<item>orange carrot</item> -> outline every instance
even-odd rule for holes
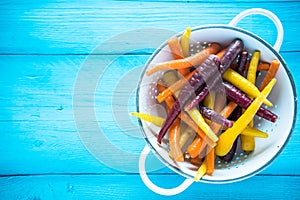
[[[238,105],[233,102],[229,102],[226,106],[220,113],[223,117],[228,118],[233,111],[237,106]]]
[[[268,71],[270,66],[270,64],[268,63],[266,63],[262,62],[264,63],[259,63],[257,67],[257,70],[260,71]]]
[[[270,66],[270,64],[266,62],[263,62],[259,63],[257,67],[257,71],[268,71]],[[248,70],[250,62],[247,62],[245,68],[245,70]]]
[[[183,153],[182,153],[179,141],[180,141],[180,121],[178,117],[173,123],[170,128],[169,133],[169,140],[170,150],[170,154],[172,158],[179,162],[183,162],[184,160]]]
[[[183,87],[187,82],[194,74],[196,71],[195,69],[194,71],[179,80],[172,85],[161,92],[160,93],[157,97],[158,102],[160,103],[164,101],[165,101],[166,98],[174,93]]]
[[[196,137],[193,142],[189,145],[187,149],[187,153],[192,157],[190,158],[194,158],[196,157],[202,152],[206,145],[206,144],[203,139],[199,138],[201,137]]]
[[[202,159],[198,157],[194,157],[196,158],[191,158],[190,160],[191,164],[195,165],[199,167],[200,167],[200,166],[202,163]]]
[[[227,49],[225,48],[223,49],[216,54],[219,58],[220,60],[222,58],[225,53]]]
[[[210,54],[214,54],[218,52],[220,49],[220,45],[216,43],[212,43],[212,44],[198,53],[197,53],[192,56],[187,57],[187,58],[169,61],[157,64],[152,68],[150,70],[146,71],[146,75],[151,75],[156,72],[161,70],[176,69],[182,69],[187,68],[201,64]]]
[[[281,63],[277,60],[273,60],[265,77],[263,80],[261,85],[259,89],[261,91],[265,88],[268,83],[274,78],[279,68],[280,64]]]
[[[215,154],[214,148],[207,148],[207,153],[206,157],[207,165],[207,169],[206,173],[209,175],[212,175],[214,171]]]
[[[168,45],[172,54],[174,59],[177,60],[175,59],[180,59],[184,58],[182,49],[178,38],[174,36],[175,37],[170,38],[167,43],[168,43]]]
[[[169,130],[169,138],[170,152],[170,156],[174,159],[179,162],[183,162],[184,160],[183,154],[181,150],[180,143],[180,121],[178,117],[176,119],[171,126]],[[175,102],[174,98],[171,96],[169,96],[166,100],[167,108],[169,112]],[[158,92],[159,91],[163,91],[165,88],[165,86],[159,81],[157,85]]]
[[[179,39],[178,38],[174,36],[173,38],[172,36],[172,38],[168,40],[168,45],[173,56],[173,57],[175,60],[184,58],[183,51],[183,50],[179,42]],[[178,69],[178,73],[183,76],[187,75],[189,73],[189,69],[187,68],[183,69]]]

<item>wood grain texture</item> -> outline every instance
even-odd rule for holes
[[[213,24],[226,24],[238,13],[248,8],[259,7],[268,9],[276,14],[283,23],[285,34],[281,52],[294,77],[297,91],[300,87],[300,76],[298,68],[300,53],[299,29],[300,5],[299,1],[268,0],[228,0],[191,0],[187,1],[177,0],[137,0],[103,1],[55,0],[33,1],[5,0],[0,2],[0,134],[1,138],[0,153],[0,199],[134,199],[165,199],[149,190],[142,182],[137,172],[137,160],[145,142],[140,136],[136,120],[127,116],[129,111],[135,110],[134,93],[138,75],[143,65],[156,47],[171,35],[190,26]],[[243,199],[299,199],[300,182],[299,165],[300,141],[300,122],[298,117],[292,137],[286,148],[276,160],[266,169],[254,177],[241,182],[226,185],[194,184],[183,193],[171,199]],[[116,161],[113,166],[101,161],[97,155],[92,155],[83,143],[74,118],[74,107],[84,114],[86,110],[95,109],[95,122],[83,117],[81,127],[87,132],[98,133],[94,126],[97,122],[109,141],[120,149],[129,152],[128,156],[122,157],[114,151],[110,151],[109,144],[102,144],[102,153],[108,159]],[[238,26],[253,32],[272,44],[276,41],[276,30],[271,21],[257,15],[245,18]],[[166,187],[175,187],[183,178],[164,166],[152,155],[148,160],[147,169],[156,166],[156,170],[150,172],[150,177],[156,184]],[[96,83],[93,99],[90,91],[83,87],[74,95],[76,79],[82,75],[87,78],[86,87]],[[135,172],[129,173],[122,170],[131,166]],[[91,66],[88,70],[81,70],[84,64]],[[74,96],[77,100],[74,104]]]
[[[105,199],[112,199],[116,198],[121,199],[163,199],[162,197],[154,193],[144,186],[138,175],[70,175],[68,176],[44,176],[12,177],[4,177],[0,178],[0,194],[3,199],[15,199],[19,200],[28,199]],[[239,199],[242,197],[246,199],[260,199],[265,200],[266,198],[275,199],[296,199],[300,196],[299,189],[300,177],[292,177],[278,176],[274,177],[264,176],[257,176],[238,183],[220,185],[197,183],[192,184],[187,190],[176,196],[170,197],[167,199],[193,199],[197,198],[214,199]],[[154,176],[154,175],[149,178],[161,186],[168,188],[174,187],[184,179],[177,175],[172,175]]]
[[[110,168],[92,156],[82,143],[76,129],[73,113],[73,94],[75,79],[86,56],[68,55],[53,56],[23,55],[14,56],[0,56],[0,65],[3,73],[0,73],[0,119],[1,135],[3,143],[0,147],[0,174],[79,173],[124,173]],[[106,136],[115,145],[136,155],[136,160],[146,142],[142,139],[133,137],[141,137],[140,132],[135,119],[128,116],[128,111],[135,111],[135,101],[128,101],[131,97],[122,90],[117,91],[121,99],[119,104],[114,104],[120,110],[119,115],[123,114],[121,121],[117,121],[112,112],[112,92],[125,75],[128,72],[145,63],[150,55],[120,55],[109,67],[105,72],[95,92],[95,107],[97,120]],[[261,174],[290,175],[299,175],[298,164],[300,149],[299,130],[296,128],[290,141],[286,149],[274,163]],[[295,78],[297,88],[300,88],[300,78],[297,69],[298,63],[294,58],[299,57],[299,53],[282,53]],[[78,107],[83,111],[91,106],[94,100],[83,94],[79,100],[82,104]],[[92,55],[89,64],[99,67],[99,63],[111,57],[107,55]],[[96,131],[88,120],[83,119],[85,123],[84,130],[88,132]],[[126,90],[135,91],[135,84],[126,83]],[[128,75],[131,82],[136,84],[138,76]],[[115,152],[105,152],[108,156],[119,159]],[[169,169],[164,169],[158,173],[172,173]],[[137,169],[137,161],[130,164]],[[296,127],[300,125],[299,118],[296,123]],[[128,102],[127,105],[121,102]]]
[[[143,28],[162,28],[175,32],[182,31],[188,26],[192,27],[201,25],[212,24],[227,24],[235,15],[244,10],[249,8],[258,7],[269,9],[277,15],[282,21],[285,31],[285,36],[282,51],[299,51],[300,44],[299,40],[294,40],[298,35],[298,18],[300,14],[300,7],[299,3],[288,2],[284,1],[274,2],[264,2],[258,3],[254,1],[238,3],[221,2],[211,3],[204,2],[194,3],[190,3],[185,1],[179,2],[140,2],[120,1],[116,2],[112,1],[89,1],[89,3],[84,3],[80,1],[42,1],[38,3],[32,1],[27,2],[13,1],[0,4],[1,15],[0,22],[0,27],[2,31],[0,41],[0,53],[5,54],[89,54],[98,45],[104,42],[112,37],[127,31]],[[272,22],[264,17],[256,16],[251,16],[241,22],[239,26],[255,33],[271,43],[275,43],[276,35],[275,27]]]

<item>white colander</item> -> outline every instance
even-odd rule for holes
[[[257,50],[261,50],[261,60],[270,62],[274,59],[280,60],[280,67],[276,76],[277,82],[268,98],[273,102],[274,106],[269,109],[278,115],[279,117],[276,123],[269,122],[260,118],[256,118],[256,126],[269,134],[269,138],[255,138],[256,148],[251,154],[246,155],[240,150],[238,150],[233,160],[228,163],[217,161],[215,170],[212,176],[206,175],[199,181],[209,183],[226,183],[239,181],[254,175],[266,168],[280,153],[287,143],[291,135],[295,122],[297,107],[297,97],[294,82],[290,72],[284,60],[278,53],[283,39],[283,29],[280,20],[271,12],[263,9],[255,8],[243,11],[239,14],[227,25],[210,25],[197,27],[192,29],[191,41],[196,41],[191,44],[191,52],[196,52],[201,46],[210,42],[217,42],[226,47],[230,42],[237,38],[242,39],[246,49],[250,52]],[[194,177],[198,168],[187,162],[179,163],[173,161],[169,156],[167,145],[158,145],[155,133],[159,133],[159,128],[146,122],[139,120],[139,122],[147,144],[141,154],[139,164],[139,168],[141,177],[146,186],[156,193],[164,195],[173,195],[181,192],[194,182]],[[165,41],[153,54],[148,61],[140,79],[137,95],[137,108],[138,112],[161,116],[165,117],[164,109],[157,103],[156,99],[157,93],[156,88],[156,84],[163,74],[163,72],[158,72],[151,76],[145,75],[145,71],[154,64],[173,59],[167,44]],[[146,174],[145,165],[146,156],[151,151],[169,168],[187,178],[182,184],[175,188],[169,189],[161,188],[150,181]],[[235,27],[238,22],[245,17],[254,14],[258,14],[263,15],[271,19],[276,26],[278,33],[277,40],[273,47],[261,38],[248,31]],[[175,36],[180,38],[182,32]]]

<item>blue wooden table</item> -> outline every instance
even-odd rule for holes
[[[176,32],[182,31],[188,26],[195,26],[209,24],[226,24],[237,14],[247,8],[260,7],[274,12],[281,20],[286,34],[280,52],[291,71],[298,91],[300,87],[300,74],[298,69],[300,61],[300,48],[299,31],[300,1],[266,0],[196,1],[183,1],[179,0],[167,1],[81,1],[77,0],[5,1],[0,2],[0,122],[0,199],[131,199],[135,197],[139,199],[165,199],[151,191],[141,181],[138,171],[138,156],[146,142],[141,137],[136,121],[123,114],[135,110],[134,88],[141,68],[158,44]],[[218,185],[195,183],[184,192],[170,198],[179,199],[222,199],[226,198],[235,199],[299,199],[300,181],[299,159],[300,149],[300,130],[298,117],[293,134],[286,148],[276,160],[266,169],[252,178],[232,184]],[[276,41],[276,29],[270,20],[260,16],[252,16],[244,19],[239,26],[253,32],[272,44]],[[153,182],[163,187],[176,187],[184,178],[163,166],[154,158],[150,158],[151,170],[150,177]],[[96,143],[91,135],[100,131],[106,142]],[[86,89],[77,83],[80,78],[89,78],[90,87]],[[145,35],[151,39],[142,41],[136,37],[141,31],[152,30]],[[94,118],[84,115],[91,109],[95,109]],[[159,33],[159,40],[155,40],[155,33]],[[84,66],[91,66],[86,71],[82,70]],[[121,44],[119,38],[123,39]]]

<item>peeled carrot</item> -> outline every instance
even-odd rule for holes
[[[263,80],[261,85],[260,86],[259,90],[262,91],[267,84],[274,78],[279,68],[280,64],[281,63],[277,60],[273,60],[265,77]]]
[[[180,59],[184,58],[183,51],[178,38],[174,36],[175,37],[170,38],[167,42],[171,52],[174,59]]]
[[[156,72],[161,70],[176,69],[182,69],[187,68],[201,64],[210,54],[214,54],[218,52],[220,48],[220,45],[217,43],[212,43],[212,44],[198,53],[183,59],[173,60],[161,63],[159,63],[152,68],[150,70],[146,71],[146,75],[150,76],[151,75]]]
[[[228,128],[219,138],[219,140],[215,149],[217,155],[219,156],[223,156],[227,154],[230,150],[232,146],[232,145],[236,138],[247,126],[253,118],[255,114],[263,102],[264,100],[271,91],[276,82],[276,79],[272,79],[270,82],[260,94],[251,104],[234,124],[232,128]]]

